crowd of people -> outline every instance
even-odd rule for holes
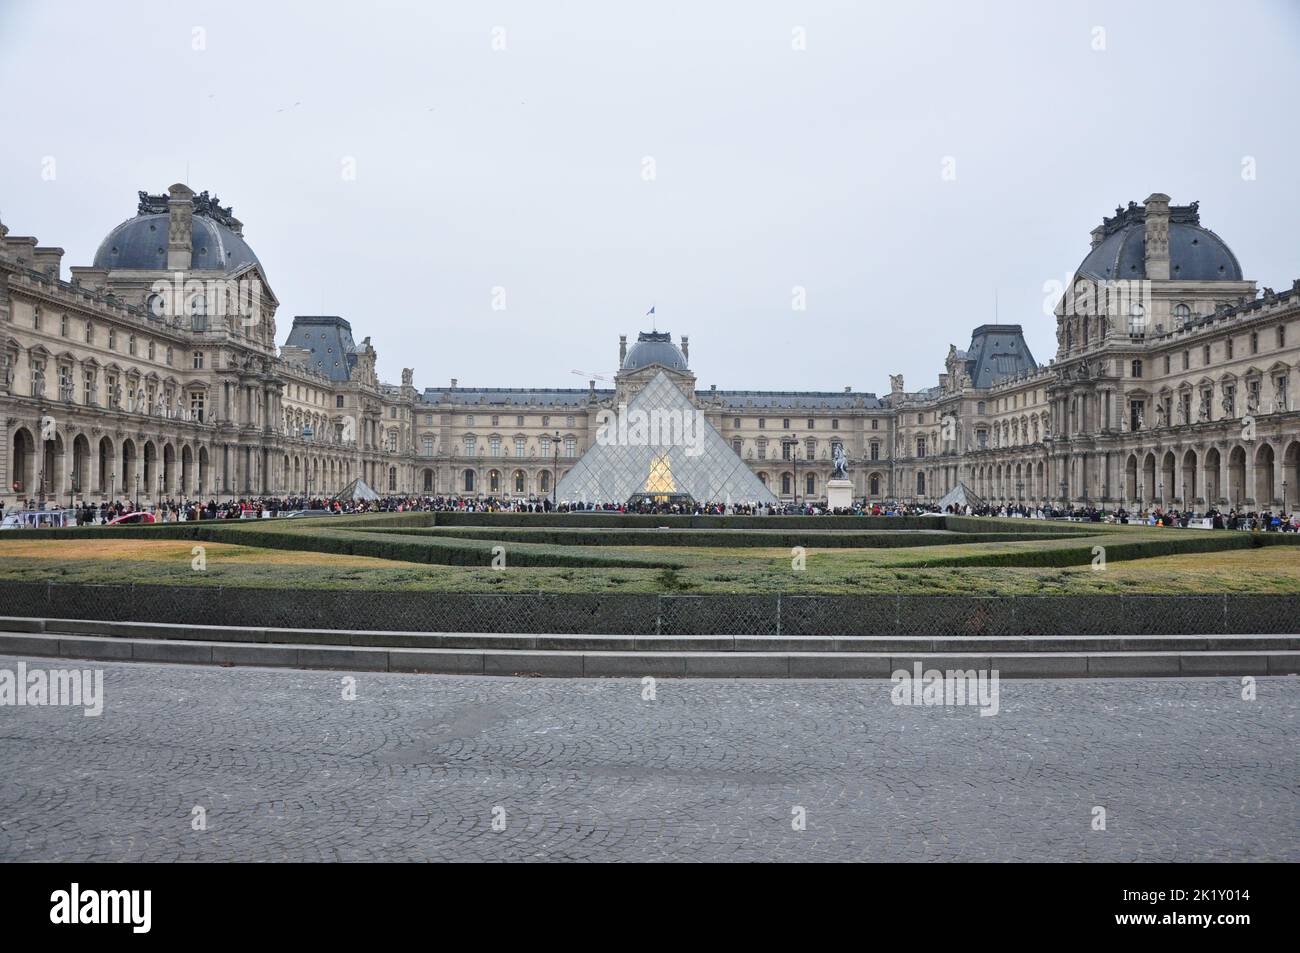
[[[642,499],[624,503],[553,502],[550,498],[519,498],[441,496],[388,496],[370,500],[345,500],[297,496],[248,498],[233,501],[168,499],[150,507],[124,500],[94,504],[87,503],[75,509],[76,525],[103,524],[137,511],[149,512],[157,522],[275,518],[291,514],[314,515],[420,511],[437,512],[607,513],[616,514],[777,516],[782,515],[900,516],[955,515],[986,517],[1011,517],[1154,526],[1300,532],[1300,514],[1242,509],[1194,511],[1157,507],[1130,510],[1122,506],[1116,509],[1046,503],[1039,505],[1014,504],[952,505],[942,509],[935,503],[892,501],[856,501],[852,508],[829,508],[818,502],[771,504]]]

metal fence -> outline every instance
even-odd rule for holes
[[[1299,630],[1300,594],[1045,596],[847,595],[457,594],[411,591],[401,592],[267,589],[0,582],[0,615],[9,616],[243,626],[395,631],[554,634],[844,635],[997,636],[1075,635],[1292,634]]]

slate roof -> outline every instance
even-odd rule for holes
[[[353,340],[350,322],[338,316],[296,316],[285,344],[307,349],[311,354],[308,364],[310,368],[326,375],[332,380],[339,382],[348,380],[355,365],[357,348]]]

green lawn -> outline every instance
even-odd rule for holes
[[[951,520],[904,527],[891,535],[875,520],[840,530],[818,519],[770,518],[754,530],[676,526],[666,531],[632,525],[578,526],[554,518],[530,524],[481,518],[478,526],[441,527],[426,513],[304,521],[239,521],[118,529],[7,533],[0,537],[0,580],[283,588],[338,588],[459,592],[912,593],[988,594],[1268,592],[1300,594],[1300,537],[1012,520]],[[203,545],[207,569],[192,569],[193,546]],[[617,545],[594,545],[606,533]],[[495,555],[505,568],[490,567]]]

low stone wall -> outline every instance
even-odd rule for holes
[[[1066,635],[1291,634],[1300,630],[1300,595],[969,596],[843,595],[464,594],[322,590],[274,590],[189,587],[0,582],[0,615],[239,626],[442,632],[591,634],[810,635]]]

